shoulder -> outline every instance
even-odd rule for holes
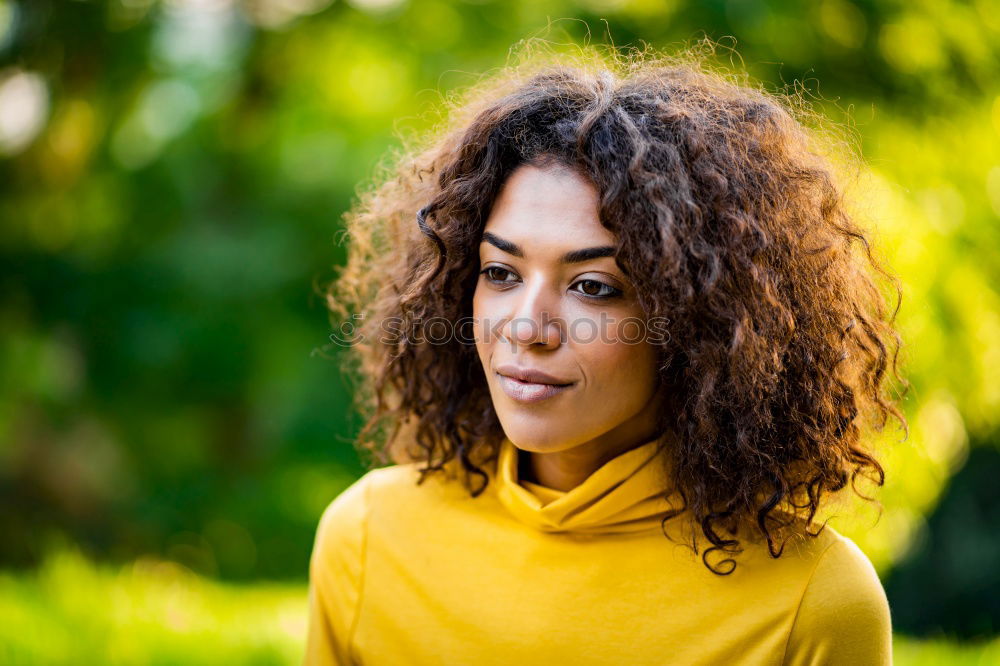
[[[369,473],[356,480],[332,500],[324,510],[318,522],[310,564],[311,576],[315,578],[323,578],[333,573],[347,574],[352,577],[356,574],[351,563],[360,560],[369,508],[369,498],[371,478]]]
[[[319,520],[309,564],[310,591],[309,600],[309,623],[306,652],[306,663],[329,663],[331,653],[335,663],[354,662],[348,655],[349,646],[357,619],[365,586],[364,582],[371,520],[375,499],[385,487],[402,484],[407,471],[393,468],[381,468],[370,471],[349,485],[327,505]]]
[[[317,530],[317,546],[326,545],[329,541],[352,534],[356,536],[367,520],[375,497],[405,489],[410,485],[416,483],[417,477],[413,465],[395,465],[387,467],[372,469],[357,479],[330,501],[320,518]]]
[[[812,618],[822,618],[824,612],[828,614],[864,614],[871,619],[885,620],[888,624],[889,608],[885,593],[875,568],[865,553],[849,538],[831,530],[833,538],[831,543],[822,553],[810,578],[803,596],[799,618],[803,620],[802,611],[810,613]]]
[[[398,496],[427,494],[417,492],[419,473],[414,463],[371,469],[331,500],[321,515],[316,532],[314,555],[332,554],[338,551],[356,550],[360,547],[368,523],[375,507]]]
[[[853,541],[828,527],[830,534],[817,558],[803,590],[789,638],[785,664],[891,664],[891,621],[889,605],[877,572],[869,559]]]

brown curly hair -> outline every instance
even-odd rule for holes
[[[709,552],[741,553],[737,538],[747,526],[751,540],[765,538],[772,558],[780,557],[787,537],[820,534],[809,530],[824,495],[841,489],[854,481],[860,474],[882,486],[885,471],[862,441],[862,421],[868,418],[880,432],[892,413],[908,433],[906,420],[887,394],[888,370],[907,388],[896,367],[902,341],[893,325],[903,295],[898,281],[884,266],[850,208],[840,173],[858,161],[837,125],[826,123],[804,103],[804,92],[768,92],[747,77],[710,64],[717,45],[704,41],[673,56],[647,51],[599,53],[593,46],[572,56],[534,50],[519,65],[508,65],[449,102],[440,128],[398,153],[346,216],[345,234],[351,241],[346,265],[324,291],[333,320],[360,322],[349,358],[355,361],[357,407],[367,416],[356,447],[382,462],[422,461],[420,480],[454,462],[473,496],[485,489],[503,435],[474,345],[455,339],[431,342],[421,334],[428,321],[457,322],[469,317],[479,267],[478,244],[493,202],[506,178],[521,164],[557,163],[584,173],[600,192],[599,217],[620,242],[616,260],[632,281],[646,315],[669,319],[669,337],[659,345],[661,378],[679,399],[661,421],[676,433],[678,443],[668,451],[671,481],[684,502],[664,522],[686,511],[711,544],[701,558],[714,573],[729,574],[736,568],[732,559],[709,565]],[[894,288],[897,303],[890,314],[881,288],[883,280]]]

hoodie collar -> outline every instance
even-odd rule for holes
[[[498,459],[497,490],[499,500],[516,519],[542,532],[567,532],[597,534],[608,534],[638,532],[660,528],[660,521],[672,506],[666,499],[667,479],[662,442],[658,437],[621,454],[604,464],[579,485],[566,492],[549,488],[518,478],[518,449],[506,436],[501,443]]]

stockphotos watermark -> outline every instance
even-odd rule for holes
[[[603,344],[646,344],[663,345],[669,340],[669,320],[664,317],[654,317],[647,319],[632,317],[617,319],[602,312],[598,319],[580,318],[568,322],[560,317],[553,318],[543,311],[540,321],[533,318],[504,318],[493,320],[485,317],[477,327],[478,320],[473,317],[463,317],[456,320],[440,317],[406,319],[401,317],[387,317],[378,324],[378,343],[394,346],[402,341],[440,345],[457,343],[473,345],[477,343],[476,330],[481,337],[480,344],[491,344],[495,341],[538,340],[540,330],[550,330],[551,325],[556,324],[561,345],[571,341],[580,344],[598,343]],[[352,314],[351,320],[343,322],[337,330],[329,336],[331,341],[338,346],[346,347],[366,341],[361,329],[365,314]]]

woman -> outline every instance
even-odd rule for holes
[[[370,416],[360,440],[386,467],[371,470],[332,502],[319,523],[312,559],[306,664],[888,664],[891,660],[891,613],[871,562],[851,540],[813,521],[821,502],[862,475],[882,485],[884,472],[861,438],[862,419],[904,418],[882,392],[900,345],[876,278],[892,278],[873,255],[868,237],[851,218],[817,134],[804,128],[787,102],[708,70],[695,54],[679,59],[645,57],[604,65],[546,59],[539,67],[504,70],[457,104],[441,135],[411,153],[349,214],[350,258],[327,298],[335,315],[362,323],[351,343],[364,381],[357,394]]]

